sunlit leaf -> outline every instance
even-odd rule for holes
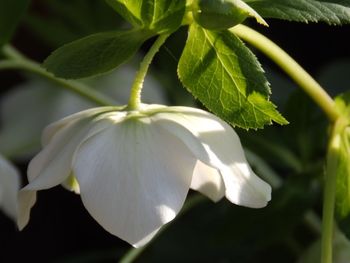
[[[270,124],[274,121],[280,124],[288,123],[276,109],[275,105],[269,101],[269,85],[264,75],[263,70],[253,53],[232,33],[228,31],[214,31],[206,30],[195,24],[191,25],[187,42],[179,63],[178,72],[180,79],[186,88],[208,108],[208,109],[233,125],[247,129],[252,128],[261,128],[266,124]]]
[[[131,0],[127,1],[121,0],[105,0],[108,4],[135,27],[141,27],[158,33],[162,33],[166,31],[172,31],[177,29],[181,25],[185,12],[186,0],[142,0],[144,1],[136,0]]]

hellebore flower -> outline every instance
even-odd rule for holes
[[[0,207],[4,212],[8,216],[15,221],[17,218],[17,196],[20,185],[19,173],[14,166],[0,155]]]
[[[20,228],[24,227],[29,219],[30,208],[35,204],[36,191],[49,188],[61,184],[81,194],[84,205],[95,220],[108,231],[137,247],[143,245],[153,237],[161,226],[172,220],[183,206],[189,188],[199,191],[214,201],[218,201],[224,196],[233,203],[254,208],[264,207],[270,199],[271,187],[255,175],[247,163],[238,137],[230,126],[215,116],[202,110],[186,107],[168,107],[160,105],[143,105],[137,112],[113,107],[104,107],[87,110],[70,116],[48,126],[43,133],[42,141],[44,148],[30,163],[28,169],[29,184],[20,191],[20,217],[18,223]]]

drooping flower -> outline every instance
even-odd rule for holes
[[[0,207],[3,212],[12,219],[15,220],[17,219],[17,195],[19,190],[20,184],[19,174],[16,168],[8,161],[0,155]]]
[[[186,107],[168,107],[160,105],[144,105],[137,112],[113,107],[104,107],[87,110],[67,117],[47,127],[42,136],[43,149],[30,163],[28,169],[29,184],[20,191],[20,215],[18,223],[20,228],[24,227],[29,219],[30,208],[34,205],[37,190],[46,189],[61,184],[80,193],[84,205],[95,220],[109,232],[138,247],[146,243],[154,236],[161,226],[172,220],[182,207],[189,189],[197,190],[216,202],[225,196],[234,204],[255,208],[264,207],[270,199],[271,187],[255,175],[246,161],[239,138],[230,126],[215,116],[202,110]]]

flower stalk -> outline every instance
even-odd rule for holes
[[[237,25],[229,30],[245,41],[252,45],[263,53],[273,61],[299,85],[315,102],[323,111],[331,122],[335,122],[340,117],[340,113],[337,109],[333,100],[328,94],[296,61],[277,45],[269,39],[258,32],[244,25]]]
[[[341,145],[341,132],[344,127],[344,123],[343,118],[339,118],[335,123],[332,128],[332,132],[328,147],[326,168],[325,181],[324,193],[323,206],[323,213],[321,247],[321,263],[332,263],[333,253],[332,254],[333,246],[334,222],[335,199],[336,197],[336,173],[339,163],[339,153]]]
[[[159,50],[169,36],[171,34],[161,34],[156,40],[148,52],[143,59],[140,65],[139,71],[137,72],[131,89],[130,96],[128,104],[128,108],[131,110],[137,110],[139,107],[141,103],[141,94],[143,86],[144,80],[148,71],[148,69],[155,55]]]

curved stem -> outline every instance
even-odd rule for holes
[[[332,99],[318,83],[290,56],[283,50],[269,39],[258,32],[244,25],[237,25],[229,30],[258,49],[277,64],[283,70],[317,103],[327,116],[331,122],[335,122],[340,115]]]
[[[148,52],[145,56],[140,65],[140,69],[139,70],[136,74],[131,90],[130,95],[128,106],[129,110],[134,110],[138,108],[140,106],[141,102],[141,92],[143,87],[143,83],[147,73],[149,66],[153,59],[153,58],[160,48],[164,43],[170,34],[163,34],[158,37]]]
[[[39,63],[33,61],[25,57],[13,48],[9,46],[5,46],[2,50],[3,55],[8,59],[0,61],[0,70],[11,69],[19,69],[34,73],[60,85],[60,87],[64,88],[77,94],[82,97],[83,97],[100,106],[105,106],[114,105],[115,102],[102,94],[90,88],[86,85],[80,82],[71,80],[62,79],[56,77],[51,73],[42,68]]]
[[[138,256],[150,245],[152,241],[142,247],[138,248],[132,248],[120,259],[119,263],[130,263],[137,259]],[[202,196],[203,195],[197,194],[199,195],[195,195],[187,200],[179,214],[178,217],[182,215],[198,204],[207,199]],[[160,229],[157,234],[153,239],[154,241],[157,236],[158,236],[164,231],[165,231],[170,224],[167,224]]]
[[[328,147],[326,168],[324,192],[322,224],[321,255],[321,263],[332,263],[333,234],[334,232],[334,210],[335,206],[336,184],[336,173],[339,163],[339,151],[341,144],[341,132],[344,127],[344,123],[342,117],[332,126],[332,132]]]

